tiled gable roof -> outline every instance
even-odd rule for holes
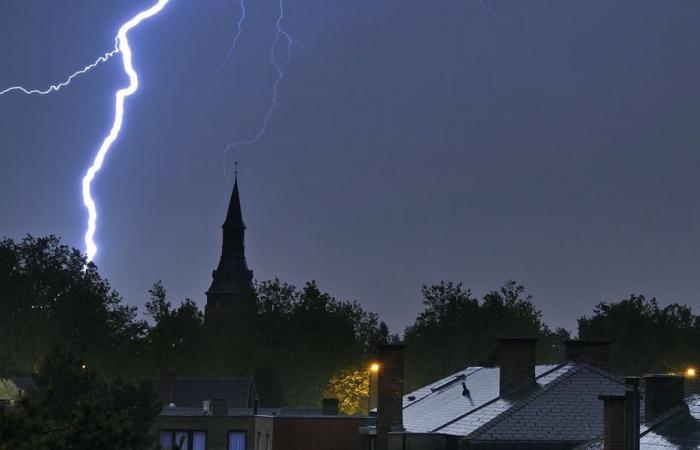
[[[528,396],[490,422],[469,434],[469,438],[481,440],[561,441],[582,442],[602,434],[603,403],[599,400],[599,395],[620,395],[624,393],[624,385],[621,381],[585,364],[576,364],[546,385]]]
[[[600,370],[582,363],[568,363],[559,365],[537,366],[535,372],[538,389],[518,400],[507,400],[499,396],[499,380],[500,370],[496,368],[468,368],[451,376],[404,396],[404,425],[408,433],[437,433],[462,436],[477,440],[562,441],[579,442],[588,440],[602,433],[602,403],[597,396],[604,394],[620,394],[625,390],[622,381]],[[462,394],[462,380],[469,390],[472,400]]]
[[[496,410],[505,411],[511,406],[510,402],[504,401],[494,409],[494,403],[499,401],[499,368],[469,367],[464,370],[410,393],[404,397],[404,427],[410,432],[443,432],[442,428],[458,419],[477,413],[483,418],[490,420],[499,414]],[[536,366],[536,375],[538,383],[549,381],[541,378],[559,367],[554,365]],[[470,391],[470,398],[462,395],[462,380]]]

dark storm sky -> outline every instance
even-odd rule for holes
[[[172,0],[163,12],[129,34],[142,87],[128,102],[124,129],[94,186],[100,210],[97,264],[129,304],[143,305],[150,285],[161,278],[175,301],[189,296],[201,304],[220,250],[220,227],[232,187],[223,175],[239,160],[249,264],[259,280],[275,277],[299,285],[312,278],[338,298],[357,299],[400,332],[421,310],[419,286],[444,279],[462,281],[480,295],[511,277],[526,285],[550,325],[575,328],[575,319],[602,300],[618,300],[632,291],[658,297],[663,305],[676,300],[700,308],[697,287],[700,247],[700,1],[618,1],[492,0],[490,5],[504,15],[526,12],[518,21],[500,21],[481,10],[478,0],[287,0],[286,28],[310,50],[310,59],[297,50],[280,87],[279,106],[259,144],[238,149],[223,166],[221,154],[227,142],[253,135],[269,103],[274,74],[268,59],[276,11],[275,0],[250,0],[244,34],[234,59],[203,89],[204,82],[228,50],[239,13],[236,0]],[[85,217],[80,195],[80,177],[112,121],[114,90],[128,83],[116,58],[53,97],[0,96],[0,234],[15,238],[53,233],[81,249]],[[44,88],[110,49],[118,26],[152,0],[4,0],[0,6],[0,88],[16,84]]]

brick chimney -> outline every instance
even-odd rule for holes
[[[533,386],[535,383],[535,345],[538,340],[535,338],[499,338],[498,360],[500,371],[500,380],[499,384],[501,397],[507,397],[512,395],[522,388]]]
[[[334,416],[339,414],[339,400],[336,398],[324,398],[322,401],[322,415]]]
[[[580,362],[602,369],[606,371],[610,371],[610,346],[613,341],[605,340],[565,340],[565,357],[567,361]]]
[[[675,375],[650,375],[644,376],[645,422],[650,424],[666,413],[675,408],[685,406],[684,397],[684,377]]]
[[[210,409],[211,407],[210,414],[212,416],[228,416],[229,403],[228,399],[212,399],[210,405]]]
[[[603,431],[603,441],[605,450],[625,450],[624,443],[625,407],[625,395],[602,395],[598,398],[604,402]]]
[[[603,448],[606,450],[639,450],[640,446],[639,402],[639,378],[633,377],[625,378],[625,395],[602,395],[598,397],[603,401],[604,414],[603,421]]]
[[[402,402],[404,373],[404,344],[387,344],[379,346],[379,361],[377,402],[376,437],[376,450],[389,450],[389,432],[403,430],[403,406]]]

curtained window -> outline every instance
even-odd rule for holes
[[[206,432],[202,431],[180,430],[163,430],[159,432],[159,445],[164,450],[206,450]]]
[[[228,450],[246,450],[246,431],[229,431],[229,443]]]

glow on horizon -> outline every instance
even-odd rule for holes
[[[84,237],[86,249],[87,262],[93,261],[98,251],[98,247],[94,240],[97,224],[97,211],[96,204],[91,192],[91,185],[96,175],[102,167],[105,158],[111,146],[119,135],[123,121],[125,99],[137,91],[139,85],[138,76],[132,64],[132,54],[127,35],[130,30],[138,25],[143,21],[157,14],[168,4],[170,0],[158,0],[156,4],[145,10],[140,12],[120,27],[116,37],[117,46],[116,50],[122,55],[124,70],[129,78],[129,86],[117,91],[115,97],[115,115],[112,127],[99,148],[91,164],[87,170],[82,180],[82,192],[83,202],[88,212],[88,225]]]

